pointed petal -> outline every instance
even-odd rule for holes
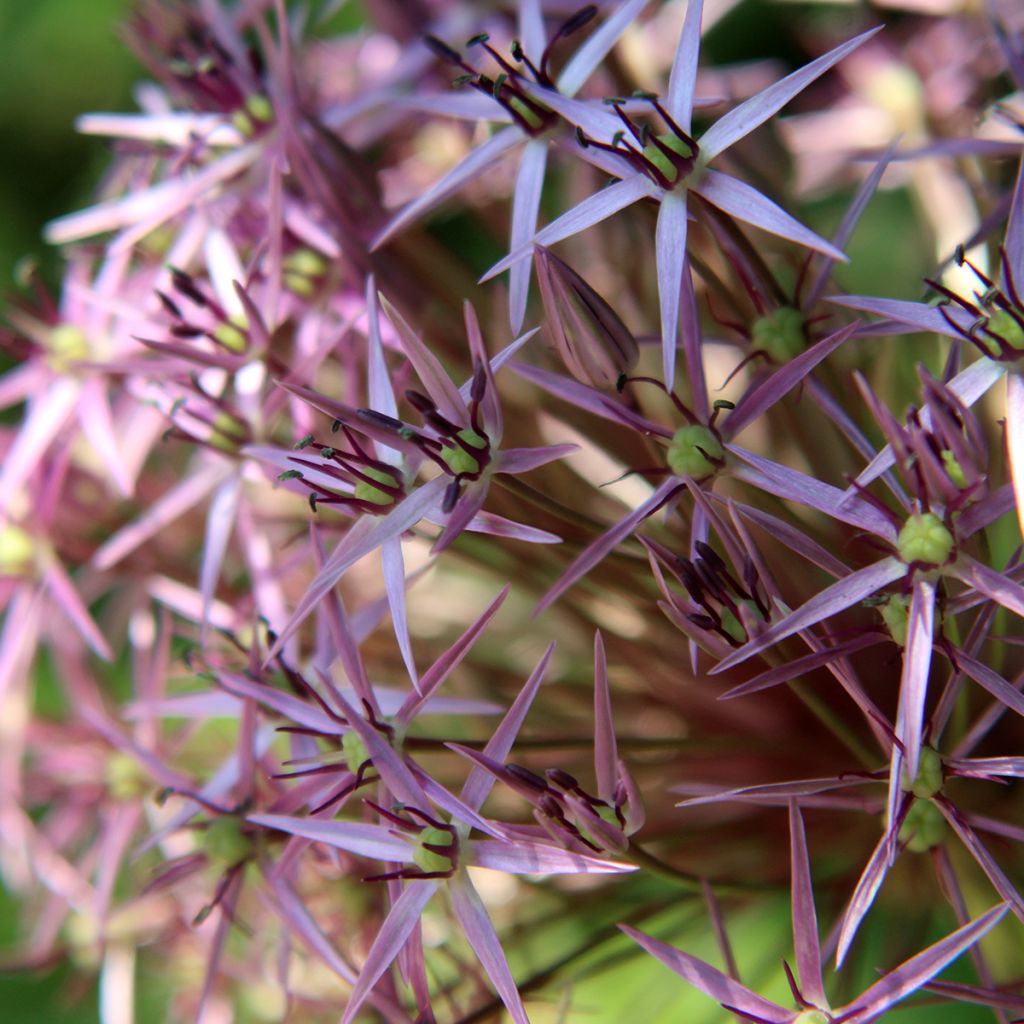
[[[414,491],[385,516],[371,523],[368,519],[359,520],[337,547],[304,594],[289,621],[279,635],[268,657],[274,657],[316,607],[334,588],[349,568],[389,539],[398,537],[417,523],[438,499],[448,479],[441,475]]]
[[[396,836],[389,827],[358,822],[338,821],[273,814],[252,814],[247,816],[247,820],[259,825],[341,849],[360,857],[394,863],[412,863],[413,846]]]
[[[1013,686],[991,668],[960,650],[956,650],[956,662],[958,667],[999,701],[1018,714],[1024,716],[1024,697],[1017,688]]]
[[[1004,574],[997,571],[965,554],[961,553],[954,564],[945,570],[966,584],[992,600],[1013,612],[1018,616],[1024,617],[1024,588]]]
[[[476,148],[422,195],[402,208],[372,240],[371,249],[377,249],[413,222],[440,204],[468,182],[482,174],[487,168],[515,145],[524,139],[523,133],[518,127],[510,126],[499,132]]]
[[[829,242],[803,225],[771,200],[746,183],[724,173],[708,169],[692,189],[713,205],[736,218],[768,232],[825,254],[836,261],[847,262],[847,257]]]
[[[393,627],[405,667],[414,686],[418,689],[419,681],[412,650],[407,617],[405,568],[401,540],[398,536],[385,541],[381,546],[382,570]]]
[[[1024,287],[1024,160],[1020,164],[1014,189],[1011,197],[1010,208],[1005,237],[1005,245],[1007,257],[1014,283],[1019,291]]]
[[[880,838],[859,879],[843,918],[837,941],[836,962],[837,969],[841,966],[845,959],[861,922],[873,903],[890,867],[889,852],[891,841],[890,833],[886,832]]]
[[[367,317],[368,321],[367,384],[369,407],[378,412],[397,419],[398,415],[397,405],[384,357],[380,326],[379,304],[374,276],[369,275],[366,284]],[[383,446],[378,443],[377,448],[379,453]]]
[[[703,0],[689,0],[671,71],[665,102],[665,108],[681,128],[688,134],[691,130],[700,46]]]
[[[514,190],[510,239],[510,251],[514,252],[528,243],[536,232],[537,219],[547,160],[548,144],[543,138],[528,141],[524,149]],[[512,333],[517,335],[521,330],[527,307],[529,282],[532,266],[531,262],[524,260],[513,265],[510,270],[509,310]]]
[[[597,630],[594,639],[594,713],[595,723],[594,756],[598,796],[610,804],[614,802],[614,793],[618,762],[618,756],[607,670],[606,652],[602,634]]]
[[[552,641],[484,749],[483,753],[497,762],[504,762],[510,750],[535,697],[551,659],[555,646]],[[479,811],[496,781],[495,776],[476,763],[460,794],[462,801],[475,810]]]
[[[529,244],[510,254],[490,268],[481,278],[481,282],[488,280],[507,269],[515,263],[532,256],[534,245],[551,246],[600,222],[644,197],[658,194],[660,190],[644,176],[639,175],[614,183],[582,201],[539,232]]]
[[[519,0],[518,7],[518,38],[526,54],[535,60],[543,51],[547,43],[540,0]]]
[[[685,191],[680,194],[667,193],[661,201],[656,228],[656,256],[661,324],[663,373],[665,385],[670,391],[674,384],[682,278],[686,256],[687,222],[688,218]]]
[[[414,880],[407,883],[398,899],[393,906],[376,937],[360,972],[358,981],[352,992],[341,1024],[351,1024],[363,1003],[377,982],[394,961],[417,924],[424,909],[438,888],[438,882],[434,880]]]
[[[551,605],[559,596],[587,573],[624,539],[631,534],[636,527],[661,507],[681,485],[678,478],[669,476],[646,501],[601,535],[585,549],[570,565],[555,584],[543,597],[534,611],[535,615]]]
[[[382,294],[380,300],[386,314],[396,329],[404,351],[430,397],[444,417],[461,425],[468,425],[470,420],[469,411],[458,389],[439,361],[402,316]]]
[[[235,473],[221,483],[214,494],[207,514],[200,572],[199,587],[202,600],[202,622],[204,627],[208,623],[215,589],[236,517],[241,493],[241,478]]]
[[[679,975],[691,985],[717,1002],[727,1004],[773,1024],[787,1024],[793,1019],[793,1014],[758,995],[703,961],[648,936],[626,925],[619,925],[620,929],[653,956]]]
[[[97,656],[108,661],[112,659],[113,654],[70,578],[59,561],[55,557],[46,568],[43,579],[50,596],[67,617],[82,639]]]
[[[899,559],[890,556],[850,575],[825,588],[797,609],[772,625],[763,633],[727,657],[711,670],[711,674],[721,673],[730,669],[788,637],[856,604],[905,574],[907,568]]]
[[[499,463],[495,472],[517,475],[534,469],[579,451],[579,445],[572,443],[540,447],[503,449],[499,454]]]
[[[919,988],[988,932],[1006,913],[1007,907],[1001,904],[954,932],[904,963],[868,989],[853,1002],[864,1009],[847,1020],[852,1024],[874,1020],[906,996]]]
[[[571,97],[575,95],[605,57],[647,2],[647,0],[627,0],[605,20],[599,28],[591,34],[567,62],[557,79],[558,92]]]
[[[719,154],[762,124],[822,74],[878,32],[879,26],[857,36],[763,90],[720,118],[699,140],[702,159],[706,161]]]
[[[796,801],[791,799],[789,803],[789,821],[791,840],[791,900],[794,944],[801,990],[806,999],[818,1006],[828,1006],[824,991],[821,964],[821,953],[805,830]]]
[[[701,422],[706,422],[710,413],[710,405],[703,359],[704,355],[699,313],[689,259],[684,264],[680,304],[680,313],[683,342],[684,364],[688,377],[692,411]]]
[[[516,985],[497,935],[480,898],[466,873],[460,871],[450,880],[449,891],[454,912],[474,952],[516,1024],[530,1024]]]
[[[500,609],[510,590],[510,586],[506,584],[479,616],[463,633],[427,670],[421,677],[419,692],[411,694],[404,701],[396,716],[397,721],[405,727],[422,709],[424,704],[443,683],[461,662],[483,631]]]
[[[910,780],[916,779],[918,769],[926,696],[932,656],[935,597],[935,583],[920,577],[914,583],[912,600],[907,623],[907,633],[900,686],[900,707],[897,720],[902,720],[903,729],[898,731],[898,737],[904,745],[905,769]],[[901,780],[896,779],[896,785],[900,786]]]
[[[947,322],[937,306],[916,302],[851,295],[829,296],[828,301],[844,307],[875,314],[908,326],[918,331],[934,333],[953,338],[962,337]],[[964,330],[969,329],[972,319],[966,311],[952,305],[944,307],[954,320],[963,324]]]
[[[578,854],[563,848],[523,839],[511,841],[480,840],[470,843],[473,853],[472,862],[478,866],[513,874],[618,874],[632,872],[639,869],[635,865],[589,855]]]
[[[858,329],[855,323],[838,330],[815,344],[788,362],[747,393],[726,420],[726,429],[730,437],[734,437],[806,378],[817,365],[847,340]]]
[[[447,519],[442,533],[431,549],[432,554],[437,555],[447,548],[479,513],[487,496],[487,482],[482,479],[472,483],[465,490]]]
[[[1018,518],[1022,534],[1024,534],[1024,374],[1015,369],[1007,374],[1006,409],[1006,433],[1010,472],[1012,480]]]

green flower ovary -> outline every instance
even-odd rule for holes
[[[962,490],[968,486],[967,479],[962,467],[951,450],[945,449],[940,453],[943,464],[949,478],[955,486]]]
[[[91,350],[88,338],[79,327],[69,324],[60,324],[52,329],[46,338],[47,360],[51,369],[58,373],[68,373],[75,364],[90,358]]]
[[[486,463],[486,459],[481,459],[466,451],[461,445],[453,441],[446,444],[439,453],[441,458],[454,476],[473,476],[479,474]],[[469,427],[459,431],[457,437],[470,447],[481,451],[481,456],[485,456],[489,447],[489,440]]]
[[[368,503],[381,506],[386,506],[394,503],[394,497],[386,491],[364,481],[358,481],[354,490],[354,497]],[[391,488],[397,487],[399,482],[396,478],[396,473],[371,467],[360,467],[360,473]]]
[[[238,316],[221,323],[212,333],[214,338],[226,349],[235,354],[244,354],[248,346],[248,339],[246,334],[248,323],[244,317]]]
[[[342,750],[347,768],[350,772],[355,773],[359,766],[371,761],[368,751],[362,739],[355,731],[350,729],[342,735]]]
[[[933,566],[943,565],[949,561],[955,545],[954,537],[950,531],[934,513],[923,513],[910,516],[900,531],[897,540],[897,549],[900,557],[905,563],[910,564],[915,562]]]
[[[31,566],[36,548],[35,542],[29,533],[14,525],[0,526],[0,576],[24,576]]]
[[[907,844],[907,848],[913,852],[923,853],[937,846],[941,843],[945,830],[945,820],[937,806],[931,800],[919,799],[914,801],[899,832],[898,840]]]
[[[301,297],[308,297],[312,295],[316,280],[322,277],[327,271],[327,263],[322,256],[310,249],[302,248],[289,253],[282,261],[283,281],[287,288]]]
[[[1004,310],[998,309],[985,321],[981,322],[977,331],[972,330],[972,334],[981,346],[985,348],[993,358],[1001,358],[1001,345],[985,331],[987,331],[1002,338],[1008,348],[1024,357],[1024,330],[1013,316]]]
[[[105,766],[105,779],[108,792],[115,800],[128,801],[142,797],[151,787],[148,776],[137,761],[130,755],[121,751],[116,751],[110,755]]]
[[[916,797],[922,800],[926,800],[934,796],[941,791],[943,783],[943,773],[941,757],[935,749],[925,746],[920,751],[919,763],[917,775],[912,782],[907,776],[905,768],[901,786],[904,792],[910,792]]]
[[[806,344],[804,329],[805,320],[802,312],[794,307],[782,306],[767,315],[756,320],[751,331],[751,339],[755,349],[765,352],[776,363],[785,363],[803,351]]]
[[[425,874],[451,873],[457,867],[458,841],[453,833],[445,829],[427,826],[417,837],[413,852],[413,861]],[[443,854],[426,847],[444,848],[451,851]]]
[[[660,146],[653,142],[649,142],[643,149],[643,157],[661,173],[665,179],[673,185],[679,184],[680,171],[678,166]],[[691,159],[694,155],[694,151],[688,144],[673,133],[667,132],[657,134],[657,140],[664,147],[684,158]]]
[[[893,641],[901,647],[905,646],[907,634],[907,626],[911,601],[908,595],[892,594],[878,607],[880,613]]]
[[[206,829],[203,843],[205,851],[210,861],[220,867],[228,868],[233,867],[250,858],[253,852],[253,840],[243,829],[244,821],[235,815],[224,815],[213,820]]]
[[[815,1009],[809,1009],[801,1011],[791,1024],[830,1024],[831,1019],[828,1014],[823,1011]]]
[[[670,442],[666,456],[666,460],[673,473],[678,476],[687,475],[697,479],[713,475],[721,465],[725,454],[723,446],[714,432],[708,427],[701,424],[692,424],[677,429]]]

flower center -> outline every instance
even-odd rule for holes
[[[475,477],[481,473],[489,460],[486,456],[489,442],[487,438],[471,428],[466,428],[458,431],[453,440],[448,442],[440,451],[439,456],[454,476],[464,476]],[[480,451],[479,456],[466,448]]]
[[[794,1019],[793,1024],[830,1024],[831,1019],[828,1014],[823,1011],[816,1009],[808,1009],[803,1011]]]
[[[426,827],[417,836],[413,852],[413,861],[425,874],[452,873],[457,865],[458,848],[456,836],[449,830],[436,827]]]
[[[681,427],[677,430],[670,441],[666,458],[669,467],[676,476],[688,475],[696,479],[706,478],[715,474],[724,464],[724,449],[716,433],[709,427],[702,424],[692,424]]]
[[[906,844],[912,852],[923,853],[937,846],[941,843],[945,830],[945,820],[937,806],[929,799],[916,799],[912,805],[898,834],[899,841]]]
[[[912,793],[916,797],[922,800],[926,800],[934,796],[941,791],[943,783],[943,774],[941,757],[935,749],[925,746],[920,751],[919,765],[917,775],[913,781],[909,780],[905,772],[901,784],[903,791]]]
[[[754,322],[751,332],[751,338],[755,349],[765,352],[775,362],[781,364],[789,361],[804,350],[806,343],[804,328],[805,322],[803,314],[800,310],[787,306],[783,306]]]
[[[696,154],[695,148],[672,132],[664,132],[658,134],[643,147],[642,156],[650,163],[674,186],[685,176],[684,171],[685,163],[692,160]],[[683,166],[676,157],[683,157]]]
[[[25,575],[31,566],[35,549],[35,542],[27,532],[14,525],[0,526],[0,576],[12,577]]]
[[[231,868],[250,858],[253,853],[253,840],[243,829],[244,821],[236,815],[224,815],[214,819],[206,829],[203,843],[205,851],[211,862],[221,867]]]
[[[359,766],[371,761],[368,751],[362,739],[355,730],[350,729],[342,735],[342,750],[348,770],[354,774]]]
[[[84,332],[76,326],[69,324],[60,324],[49,332],[47,340],[48,363],[55,373],[69,373],[76,363],[86,360],[90,357],[91,351],[88,339]]]
[[[910,515],[897,537],[897,548],[900,558],[908,564],[920,563],[929,566],[941,566],[949,561],[955,546],[954,537],[950,531],[934,513],[928,513]]]
[[[354,498],[377,506],[387,506],[394,503],[394,498],[392,494],[364,481],[358,481],[354,490]],[[368,466],[360,468],[359,473],[389,487],[393,488],[398,485],[394,473]]]

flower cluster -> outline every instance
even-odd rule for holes
[[[1024,1020],[1024,169],[1024,21],[1014,4],[939,4],[939,13],[827,9],[789,36],[781,59],[734,63],[701,0],[612,0],[577,7],[557,0],[376,0],[336,21],[338,4],[276,0],[140,0],[125,30],[149,74],[135,114],[84,114],[80,129],[112,140],[112,165],[95,204],[47,226],[66,261],[58,293],[33,279],[11,300],[0,335],[10,365],[0,382],[0,873],[19,913],[5,967],[66,965],[80,994],[97,975],[103,1024],[145,1019],[220,1021],[744,1020],[770,1024],[868,1024],[904,1004],[937,1021]],[[944,237],[936,207],[956,199],[960,238]],[[865,108],[899,122],[858,135]],[[818,126],[819,146],[799,145],[808,118]],[[778,899],[788,885],[791,934]]]

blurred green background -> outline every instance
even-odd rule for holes
[[[86,201],[107,160],[107,144],[100,140],[83,138],[74,131],[74,118],[84,111],[129,109],[131,85],[139,73],[136,61],[118,35],[116,27],[130,8],[129,0],[0,0],[0,134],[5,155],[0,167],[0,296],[10,292],[14,267],[22,257],[35,257],[45,269],[47,280],[54,281],[58,261],[40,237],[44,222]]]

